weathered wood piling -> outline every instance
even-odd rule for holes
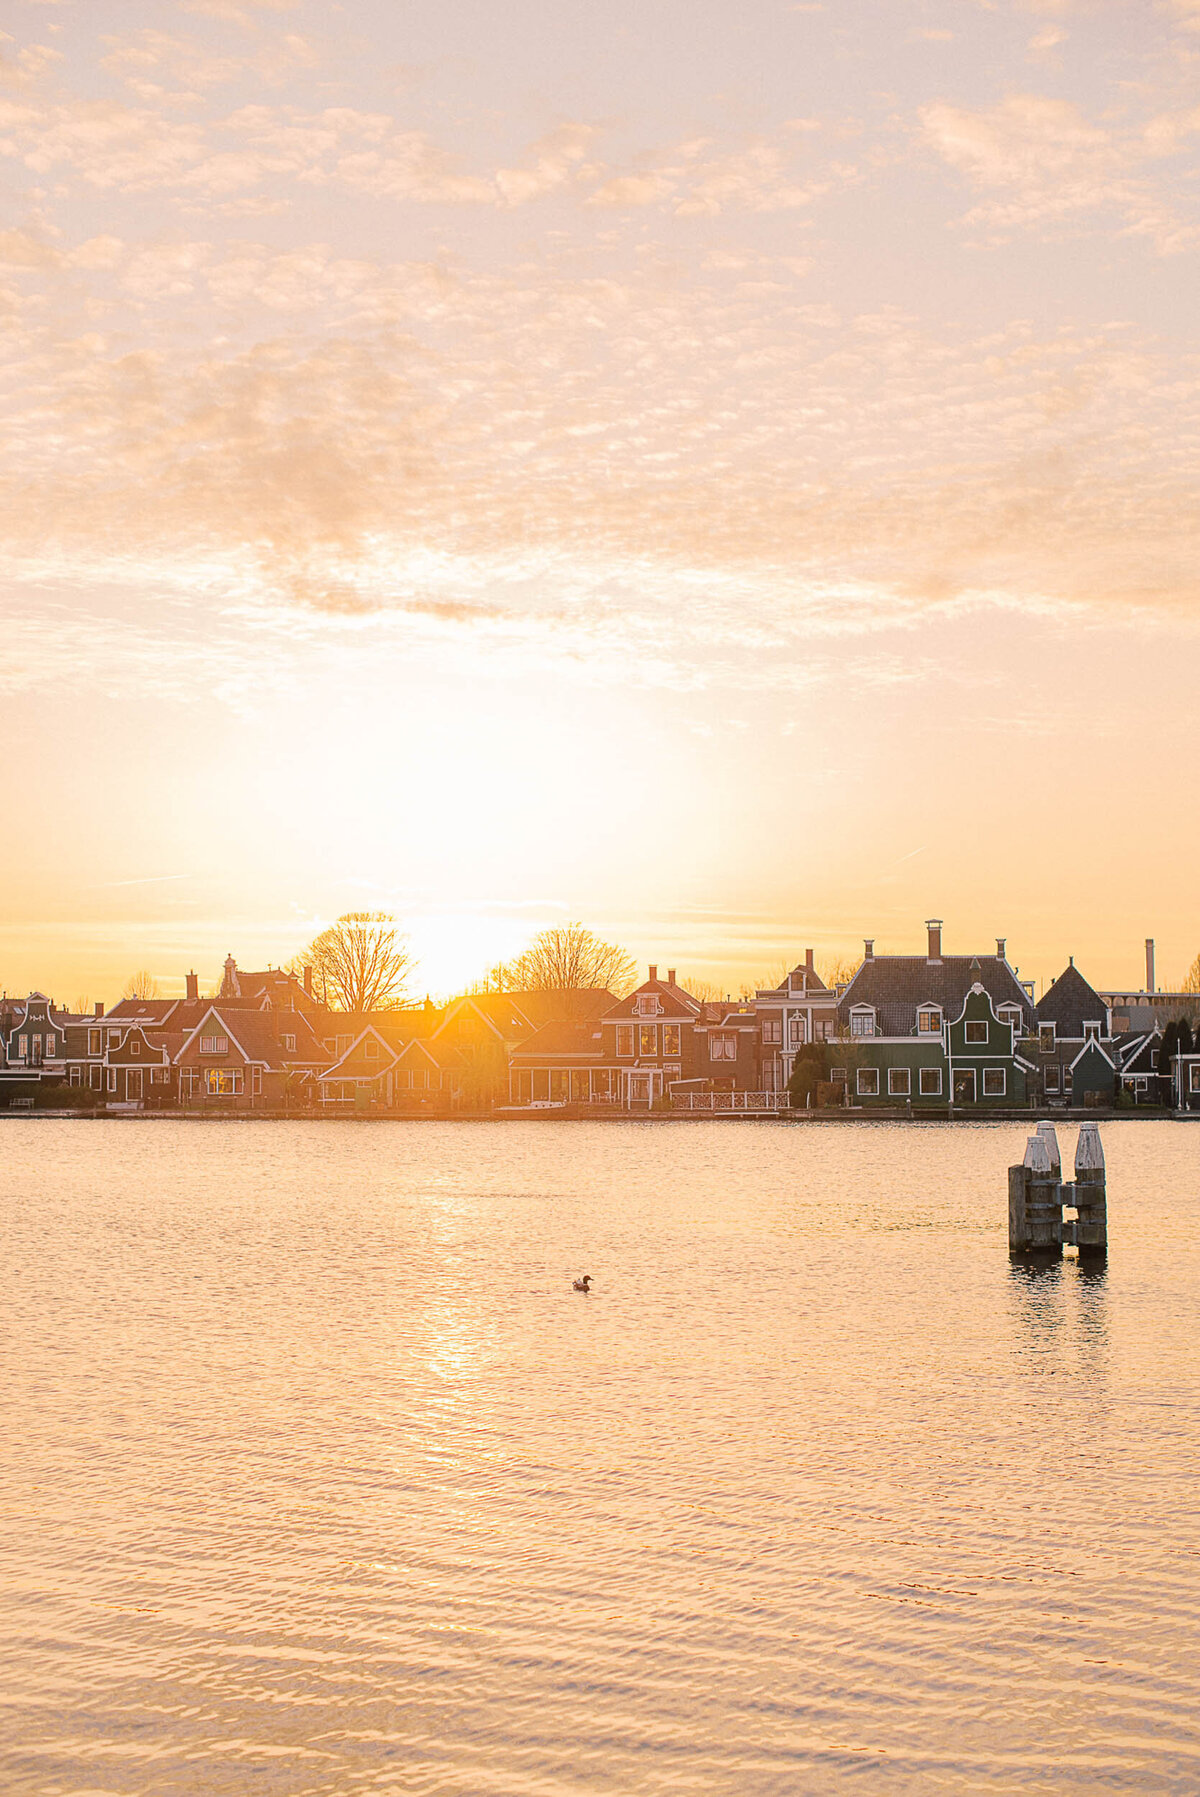
[[[1064,1182],[1056,1133],[1052,1123],[1042,1122],[1028,1141],[1023,1164],[1009,1168],[1009,1247],[1011,1255],[1061,1258],[1063,1245],[1075,1245],[1081,1259],[1104,1259],[1107,1249],[1106,1170],[1098,1126],[1087,1122],[1081,1126],[1076,1149],[1074,1182]],[[1064,1210],[1075,1210],[1075,1217],[1065,1217]]]

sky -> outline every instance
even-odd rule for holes
[[[635,953],[735,990],[816,952],[920,952],[927,916],[943,917],[948,951],[986,949],[1002,934],[1024,977],[1049,980],[1072,954],[1095,984],[1140,984],[1145,937],[1156,937],[1160,985],[1178,979],[1200,948],[1200,846],[1193,807],[1200,743],[1200,0],[609,0],[405,0],[9,0],[0,47],[0,987],[113,1000],[134,968],[181,992],[184,971],[282,962],[343,910],[392,910],[411,934],[419,990],[454,991],[546,925],[579,918]]]

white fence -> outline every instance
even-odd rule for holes
[[[775,1112],[780,1109],[783,1095],[768,1092],[714,1091],[716,1092],[676,1094],[672,1096],[672,1108],[689,1111],[713,1113],[728,1112]]]

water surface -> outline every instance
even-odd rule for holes
[[[261,1124],[27,1121],[0,1125],[0,1241],[5,1279],[0,1487],[0,1788],[10,1797],[446,1794],[517,1797],[684,1793],[1180,1791],[1200,1790],[1200,1330],[1200,1128],[1172,1123],[1107,1124],[1111,1257],[1106,1272],[1013,1270],[1006,1257],[1006,1170],[1026,1132],[1013,1125]]]

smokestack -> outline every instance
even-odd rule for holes
[[[667,983],[674,986],[676,982],[676,969],[670,967],[667,974]]]
[[[805,956],[805,967],[807,972],[811,972],[815,971],[814,964],[814,951],[811,947],[806,949]]]
[[[997,959],[1002,962],[1006,960],[1006,938],[997,938]]]
[[[303,969],[303,984],[306,994],[311,997],[313,994],[313,968],[311,964],[306,964]]]
[[[874,939],[864,939],[864,960],[869,961],[874,959]]]
[[[942,920],[938,919],[925,920],[928,933],[928,962],[933,963],[940,962],[942,957],[941,938]]]
[[[649,981],[653,982],[657,980],[657,964],[649,964],[648,975]]]
[[[1153,937],[1145,940],[1146,962],[1146,989],[1148,993],[1155,993],[1155,942]]]
[[[94,1007],[94,1013],[97,1018],[103,1017],[105,1009],[104,1005],[102,1001],[96,1001]]]
[[[185,975],[187,1001],[197,1001],[199,996],[198,987],[198,976],[193,970]]]

